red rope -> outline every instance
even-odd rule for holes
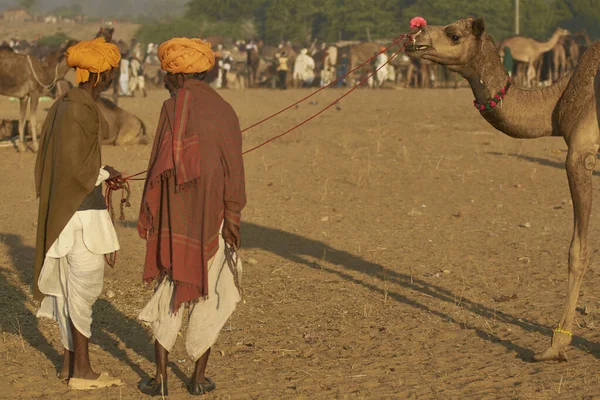
[[[366,82],[385,66],[406,47],[406,43],[391,57],[389,58],[387,62],[382,65],[348,91],[318,112],[307,119],[294,126],[281,134],[271,138],[257,146],[243,152],[242,154],[244,155],[253,151],[275,140],[284,136],[308,122],[315,118],[340,101]],[[379,53],[376,56],[380,55],[384,50]]]

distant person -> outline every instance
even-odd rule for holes
[[[293,77],[295,87],[300,87],[311,86],[314,80],[315,76],[314,72],[315,66],[315,62],[313,58],[308,55],[308,50],[305,48],[301,50],[299,55],[297,56],[294,64]]]
[[[36,316],[50,318],[58,322],[64,357],[59,377],[68,381],[68,386],[73,389],[94,389],[123,384],[119,379],[93,370],[90,364],[88,343],[91,336],[92,307],[102,292],[106,255],[119,249],[119,242],[108,212],[102,190],[102,182],[120,176],[112,167],[102,166],[100,138],[107,136],[108,124],[95,104],[101,93],[109,88],[113,80],[114,70],[119,64],[120,56],[118,48],[101,38],[88,41],[82,41],[66,50],[66,64],[75,68],[78,87],[72,88],[52,105],[44,123],[35,169],[35,186],[39,202],[34,279],[34,298],[42,302]]]
[[[130,64],[129,60],[124,57],[121,59],[120,66],[119,89],[119,95],[124,96],[131,97],[131,92],[129,88],[130,72]]]
[[[337,75],[336,79],[338,80],[336,86],[339,87],[345,85],[346,78],[345,77],[349,70],[350,62],[347,51],[343,51],[340,58],[338,65],[336,69]]]
[[[288,63],[288,59],[287,55],[285,51],[277,56],[277,69],[279,77],[279,87],[283,90],[287,89],[287,76],[289,68]]]
[[[138,89],[143,93],[143,97],[147,97],[147,94],[145,88],[144,63],[139,60],[135,55],[130,61],[130,71],[129,89],[132,96],[134,96],[135,91]]]
[[[187,389],[191,395],[200,395],[216,389],[214,381],[205,374],[212,346],[241,298],[238,284],[240,261],[232,255],[239,249],[241,212],[246,203],[244,169],[242,154],[242,138],[238,118],[232,107],[211,87],[204,82],[206,72],[215,67],[215,57],[210,44],[200,39],[176,38],[161,44],[158,53],[162,69],[167,72],[164,83],[170,95],[162,107],[143,194],[137,232],[147,242],[143,280],[157,283],[154,294],[138,318],[150,325],[155,339],[156,373],[152,379],[140,383],[139,388],[143,393],[155,396],[168,395],[167,374],[168,356],[178,337],[187,307],[186,351],[195,364],[195,369]]]
[[[388,62],[388,57],[385,52],[386,48],[381,46],[380,50],[380,54],[377,55],[374,66],[374,71],[378,71],[375,74],[376,87],[381,87],[387,79],[388,74],[388,70],[385,66]]]
[[[223,52],[222,67],[222,87],[227,89],[228,85],[228,76],[227,78],[228,73],[232,70],[234,61],[232,56],[230,52],[226,50],[226,51]]]

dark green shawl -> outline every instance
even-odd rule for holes
[[[107,128],[107,122],[99,113],[91,94],[78,88],[73,88],[53,104],[47,116],[42,129],[41,142],[35,169],[36,192],[39,199],[39,209],[37,231],[34,282],[34,299],[39,300],[44,298],[38,287],[38,280],[46,254],[88,194],[94,189],[101,165],[101,152],[100,139]]]

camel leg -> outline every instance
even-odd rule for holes
[[[26,122],[27,108],[29,96],[23,98],[19,99],[20,105],[19,124],[18,126],[19,136],[19,140],[17,144],[18,148],[18,151],[22,152],[26,151],[25,138],[25,126]]]
[[[39,102],[40,95],[38,93],[34,93],[31,95],[30,106],[30,119],[29,117],[30,125],[30,129],[32,137],[32,147],[34,152],[37,152],[39,148],[38,142],[37,121],[37,110]]]
[[[528,88],[532,88],[532,82],[534,78],[535,78],[537,74],[536,69],[533,62],[532,62],[528,65],[526,78],[527,80],[527,86]]]
[[[414,64],[411,63],[408,68],[406,75],[406,86],[407,88],[411,87],[412,82],[414,75],[414,71],[415,69]]]
[[[583,276],[589,264],[589,254],[587,242],[589,221],[592,205],[592,172],[595,166],[598,149],[596,144],[581,146],[571,146],[568,153],[566,167],[573,204],[574,214],[574,223],[573,234],[569,252],[569,267],[567,299],[562,312],[558,325],[561,331],[555,331],[550,347],[535,356],[533,360],[540,361],[554,360],[559,361],[567,361],[566,348],[571,343],[576,307]]]

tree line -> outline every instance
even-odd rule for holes
[[[365,40],[390,39],[408,30],[408,21],[415,16],[422,16],[432,25],[444,25],[469,15],[486,17],[488,32],[498,41],[515,33],[515,0],[490,1],[454,0],[218,0],[189,0],[183,17],[165,21],[158,20],[145,23],[138,33],[138,40],[145,42],[159,42],[174,36],[222,36],[245,40],[257,38],[273,45],[288,40],[298,44],[308,44],[315,40],[330,42],[342,40]],[[521,0],[520,5],[520,34],[545,41],[558,26],[574,31],[585,28],[594,39],[600,37],[600,0]]]

